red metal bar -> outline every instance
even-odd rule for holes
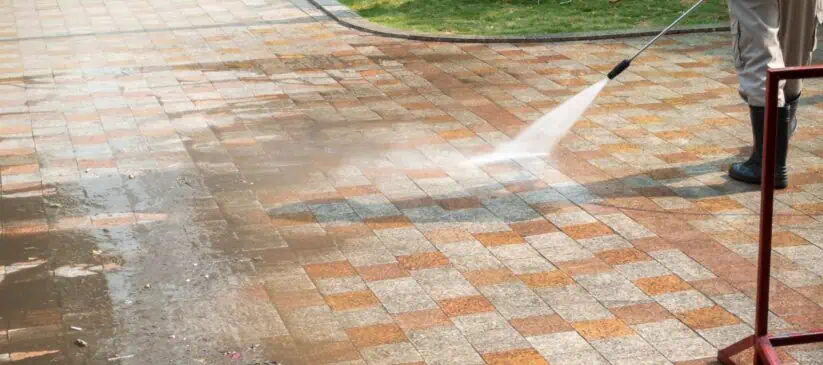
[[[768,74],[773,74],[781,80],[801,79],[818,78],[823,77],[823,65],[814,65],[812,66],[805,66],[789,67],[767,70]]]
[[[772,346],[777,347],[823,342],[823,329],[817,331],[806,333],[799,333],[776,336],[771,336],[770,339]]]
[[[778,95],[780,76],[770,71],[767,76],[765,115],[766,113],[763,137],[763,143],[761,191],[760,240],[758,258],[757,286],[755,316],[755,346],[759,348],[762,339],[768,335],[768,315],[770,270],[771,264],[772,234],[775,166],[776,125],[778,110]],[[754,363],[758,365],[769,359],[759,351],[755,351],[754,358]]]
[[[718,351],[718,361],[724,365],[735,365],[731,358],[736,355],[746,350],[754,345],[754,336],[749,336],[723,349]]]
[[[755,363],[758,363],[758,359],[760,359],[762,363],[769,364],[779,364],[779,357],[771,343],[768,336],[764,336],[759,338],[755,345]]]

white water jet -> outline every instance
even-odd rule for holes
[[[564,137],[591,104],[597,96],[607,84],[610,79],[604,79],[580,92],[534,122],[523,131],[513,140],[500,144],[492,153],[476,157],[469,160],[469,164],[482,165],[510,160],[545,156],[549,154],[560,140]]]

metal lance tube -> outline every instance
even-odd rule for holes
[[[703,4],[705,0],[698,0],[692,7],[687,10],[676,19],[669,26],[664,29],[652,39],[629,59],[625,59],[615,66],[608,74],[608,79],[613,79],[628,68],[631,64],[631,62],[669,31],[677,24],[701,5]]]

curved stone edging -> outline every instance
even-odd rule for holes
[[[564,33],[530,36],[483,36],[461,35],[444,35],[394,29],[373,23],[361,17],[347,7],[334,0],[305,0],[316,7],[326,15],[342,25],[352,29],[386,37],[396,38],[419,41],[446,42],[457,43],[525,43],[558,42],[611,39],[650,36],[656,35],[664,28],[639,31],[635,30],[621,31]],[[710,25],[687,26],[670,30],[669,34],[684,34],[717,32],[730,30],[729,25],[718,24]]]

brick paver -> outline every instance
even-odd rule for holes
[[[0,362],[53,360],[59,363],[249,363],[265,358],[291,364],[703,364],[720,348],[752,333],[759,192],[727,178],[725,171],[750,145],[747,111],[737,96],[727,33],[667,37],[609,85],[550,157],[474,167],[461,164],[513,136],[531,121],[595,81],[644,40],[627,40],[535,45],[422,43],[376,37],[342,28],[299,0],[239,1],[196,1],[0,2],[0,206],[3,210],[0,249]],[[823,82],[809,81],[790,153],[791,188],[778,192],[771,324],[777,332],[823,326],[823,148],[820,100]],[[781,353],[788,363],[820,364],[823,348],[809,345]],[[72,344],[79,337],[90,341],[86,349]]]

